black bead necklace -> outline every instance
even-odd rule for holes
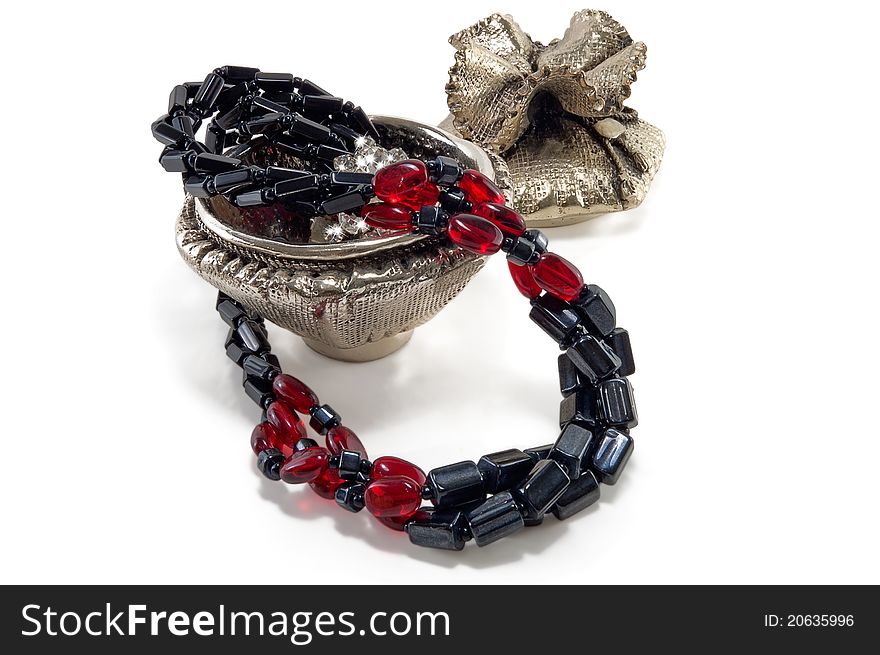
[[[585,284],[576,266],[547,250],[548,240],[540,230],[526,230],[524,218],[505,205],[504,195],[487,177],[444,156],[428,162],[410,160],[394,163],[372,174],[330,172],[329,155],[352,146],[374,129],[365,113],[307,81],[284,74],[266,74],[254,69],[229,66],[214,70],[200,85],[180,85],[172,91],[168,114],[153,124],[153,133],[166,147],[160,160],[165,169],[183,173],[187,192],[200,198],[222,193],[240,207],[282,202],[305,216],[358,209],[371,227],[430,235],[482,256],[505,251],[514,283],[531,302],[530,318],[560,346],[558,369],[562,395],[559,436],[554,444],[523,450],[509,449],[424,472],[411,462],[388,456],[371,461],[361,441],[336,412],[301,381],[283,372],[271,349],[263,319],[221,291],[215,307],[228,327],[226,355],[242,368],[244,391],[264,412],[250,439],[259,470],[269,479],[308,485],[352,513],[366,508],[388,527],[406,531],[413,544],[460,551],[469,539],[482,547],[528,526],[540,524],[548,511],[563,520],[598,501],[601,483],[615,485],[635,446],[629,432],[638,422],[629,376],[635,369],[627,331],[617,327],[615,306],[601,287]],[[256,147],[280,147],[310,166],[310,170],[247,166],[240,159]],[[205,145],[193,136],[203,118],[216,113]],[[301,416],[308,416],[311,429],[325,438],[326,447],[309,438]]]

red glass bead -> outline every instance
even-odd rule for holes
[[[391,456],[384,456],[376,459],[373,463],[370,475],[372,480],[376,480],[393,476],[402,476],[407,477],[417,482],[420,486],[424,484],[426,480],[426,475],[424,471],[414,464],[403,459]]]
[[[339,476],[336,470],[328,467],[317,477],[309,483],[312,489],[320,496],[327,499],[334,499],[337,489],[345,483]]]
[[[381,517],[377,519],[388,528],[398,531],[404,531],[406,522],[413,518],[410,516],[405,517]]]
[[[468,199],[473,203],[490,203],[505,204],[505,199],[503,192],[488,178],[477,170],[469,169],[464,171],[463,175],[458,185],[465,193]]]
[[[578,297],[584,285],[581,273],[574,265],[565,259],[553,253],[545,253],[540,258],[533,270],[534,277],[537,282],[544,290],[562,300],[571,301]]]
[[[519,266],[509,261],[508,264],[510,273],[517,288],[524,296],[530,299],[535,298],[541,294],[542,289],[535,279],[533,274],[532,267],[528,265]]]
[[[281,399],[288,405],[297,411],[303,414],[309,413],[309,409],[314,406],[320,404],[317,395],[306,385],[295,377],[285,374],[281,374],[276,376],[273,382],[273,391],[277,397]]]
[[[477,203],[472,206],[471,213],[491,221],[495,226],[499,228],[504,235],[514,237],[518,237],[525,233],[526,227],[523,217],[508,207],[501,204],[487,202],[485,203]]]
[[[328,462],[330,455],[326,448],[318,447],[311,447],[294,453],[281,467],[280,476],[283,481],[292,484],[298,484],[315,481],[328,467]]]
[[[306,437],[306,430],[305,426],[299,417],[287,404],[282,401],[276,400],[270,404],[266,411],[266,417],[268,422],[274,427],[278,443],[284,444],[292,449],[298,440]],[[274,446],[280,450],[279,445]]]
[[[428,182],[429,178],[426,165],[419,160],[409,159],[380,168],[374,177],[373,184],[376,196],[382,201],[393,204],[400,203],[404,197],[409,195],[415,190]]]
[[[257,455],[264,450],[277,447],[278,440],[275,428],[269,422],[264,422],[257,425],[252,432],[251,439],[251,445],[254,452]],[[280,449],[286,458],[290,455],[292,451],[287,453]]]
[[[412,229],[412,210],[405,206],[381,203],[377,204],[369,204],[364,206],[361,213],[367,224],[372,227],[377,228],[393,230],[408,230]]]
[[[356,451],[360,453],[363,459],[367,459],[368,455],[361,441],[353,431],[344,426],[337,426],[328,431],[326,437],[326,444],[329,451],[334,455],[340,454],[343,450]]]
[[[484,218],[468,214],[456,214],[449,220],[448,235],[451,241],[463,249],[482,255],[493,254],[499,251],[503,242],[503,234],[493,223]]]
[[[421,507],[421,486],[411,479],[403,476],[392,476],[373,481],[366,487],[364,499],[366,507],[371,513],[380,518],[393,517],[408,517],[415,513]]]
[[[401,195],[399,202],[415,210],[419,210],[422,206],[433,206],[438,202],[440,191],[439,187],[432,182],[428,182],[420,186],[405,194]]]

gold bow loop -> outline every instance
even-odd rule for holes
[[[597,10],[582,10],[574,15],[564,36],[545,45],[532,40],[509,15],[494,14],[450,37],[450,42],[456,49],[455,62],[450,71],[450,80],[446,88],[448,105],[453,117],[453,125],[464,137],[495,153],[503,152],[515,144],[529,126],[529,105],[538,94],[546,93],[556,98],[564,111],[583,118],[602,118],[620,113],[638,71],[645,67],[647,46],[640,42],[634,42],[624,27],[605,12]]]

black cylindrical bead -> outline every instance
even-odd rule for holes
[[[199,88],[193,100],[194,105],[203,109],[209,110],[214,108],[216,101],[224,86],[224,79],[215,73],[210,73]]]
[[[270,381],[248,376],[243,385],[246,395],[261,408],[266,408],[270,402],[274,401],[274,395],[272,391],[272,382]]]
[[[220,154],[225,149],[227,133],[222,129],[216,125],[212,124],[207,129],[205,137],[205,145],[210,152],[216,154]]]
[[[380,139],[380,135],[364,110],[360,107],[355,107],[348,116],[352,126],[356,129],[378,141]]]
[[[592,469],[601,482],[610,485],[616,484],[632,453],[634,446],[634,442],[631,436],[626,433],[610,427],[604,433],[602,438],[592,459]]]
[[[582,317],[587,328],[592,334],[600,338],[610,334],[616,325],[616,309],[609,296],[600,286],[590,284],[586,286],[578,299],[572,303]]]
[[[536,246],[534,241],[522,236],[518,236],[509,247],[504,250],[507,252],[507,259],[514,264],[519,266],[526,265],[534,259],[536,252]]]
[[[290,180],[312,175],[307,171],[296,169],[274,166],[268,166],[265,170],[267,180],[279,181]]]
[[[337,489],[335,495],[335,500],[340,507],[354,513],[361,511],[365,505],[364,499],[365,485],[359,482],[347,482]]]
[[[258,96],[253,98],[251,105],[252,109],[252,113],[260,113],[259,111],[254,112],[252,108],[258,108],[266,111],[267,112],[274,113],[282,116],[288,113],[288,108],[283,105],[261,96]]]
[[[341,138],[350,146],[354,146],[355,144],[362,135],[359,134],[354,130],[345,125],[338,123],[332,123],[329,127],[334,134]]]
[[[243,369],[246,373],[255,377],[271,380],[280,373],[279,369],[268,362],[263,358],[256,355],[248,355],[242,362]]]
[[[562,465],[571,480],[575,480],[579,477],[581,470],[589,464],[591,454],[597,444],[592,430],[572,421],[565,426],[556,442],[547,457]]]
[[[358,209],[364,205],[366,201],[363,195],[358,191],[354,191],[347,193],[338,195],[323,202],[320,207],[321,212],[328,215],[345,212],[349,212],[353,210]]]
[[[182,146],[187,134],[164,121],[167,116],[158,120],[152,124],[151,128],[153,136],[162,144],[178,147]]]
[[[211,194],[208,188],[209,177],[202,175],[193,175],[186,178],[184,182],[184,188],[185,192],[193,197],[202,198],[208,198]]]
[[[195,158],[195,153],[190,150],[183,150],[167,148],[163,151],[159,161],[166,172],[188,173],[192,171],[191,161]]]
[[[520,484],[530,472],[534,465],[530,456],[519,449],[510,449],[482,456],[476,465],[483,478],[485,491],[491,494],[510,489]]]
[[[299,92],[303,95],[326,96],[330,96],[331,94],[316,84],[307,79],[301,79],[298,83]]]
[[[552,511],[558,520],[563,520],[585,509],[599,500],[600,494],[599,483],[593,471],[587,470],[575,481],[571,484],[553,506]]]
[[[547,458],[554,444],[548,444],[541,446],[525,449],[524,453],[529,456],[533,464],[536,464],[539,460]]]
[[[374,176],[370,173],[344,172],[333,172],[331,175],[331,184],[336,185],[359,185],[372,184]]]
[[[281,199],[316,190],[319,185],[319,176],[311,174],[280,181],[275,184],[274,189],[275,195]]]
[[[625,378],[614,378],[599,384],[599,409],[601,418],[609,425],[616,427],[635,428],[639,422],[631,383]]]
[[[595,389],[591,386],[585,386],[562,400],[560,404],[560,414],[559,419],[560,427],[564,428],[569,422],[576,422],[588,427],[596,424],[599,418],[598,395]]]
[[[195,157],[194,166],[197,171],[207,173],[221,173],[236,169],[242,163],[239,159],[211,153],[204,153]]]
[[[243,110],[240,105],[236,105],[228,110],[220,114],[214,119],[214,123],[224,130],[229,130],[235,128],[239,123],[243,115]]]
[[[195,137],[195,131],[197,128],[195,121],[190,116],[184,115],[176,115],[170,121],[171,125],[185,134],[188,139],[193,140]]]
[[[503,491],[492,496],[476,508],[465,514],[469,530],[476,544],[481,547],[517,532],[525,526],[522,514],[510,491]]]
[[[228,358],[236,364],[242,367],[245,358],[253,353],[242,345],[238,339],[227,344],[225,352]]]
[[[542,459],[536,464],[523,484],[516,488],[513,492],[523,508],[523,513],[531,517],[535,517],[545,514],[559,498],[570,484],[570,479],[561,465],[556,461],[549,459]]]
[[[273,199],[275,196],[271,189],[256,189],[256,190],[240,192],[235,195],[232,202],[238,207],[246,208],[247,207],[255,207],[265,205],[270,202],[270,195]]]
[[[260,452],[257,459],[257,466],[261,473],[270,480],[276,481],[280,479],[280,469],[283,464],[285,459],[283,454],[278,450],[274,448],[269,448]]]
[[[634,374],[636,370],[631,347],[629,333],[624,328],[616,328],[606,337],[605,342],[614,352],[621,361],[621,364],[618,370],[618,374],[625,377]]]
[[[264,332],[259,325],[250,319],[246,318],[238,322],[237,330],[244,346],[253,352],[258,353],[266,350],[270,350],[270,345],[266,337]]]
[[[236,303],[229,299],[225,299],[217,304],[216,309],[224,323],[231,328],[236,328],[241,320],[246,317],[246,312]]]
[[[529,317],[562,347],[567,347],[576,336],[580,323],[580,317],[569,304],[548,294],[544,294],[532,301],[532,307]]]
[[[332,428],[341,424],[343,418],[333,408],[326,404],[312,408],[310,411],[311,418],[310,425],[315,432],[324,435]]]
[[[567,397],[583,386],[583,383],[578,374],[577,368],[567,354],[564,353],[559,356],[557,361],[560,384],[560,389],[563,397]]]
[[[169,96],[168,107],[168,113],[172,114],[176,111],[185,110],[188,97],[187,88],[183,85],[177,85],[172,90]]]
[[[338,97],[327,95],[304,95],[302,98],[302,107],[304,112],[314,115],[322,115],[326,116],[342,109],[343,99]]]
[[[294,90],[293,75],[285,73],[274,73],[256,72],[253,79],[257,86],[263,90],[277,92],[289,92]]]
[[[475,463],[471,461],[463,461],[457,463],[433,469],[428,474],[426,484],[431,490],[432,495],[431,499],[435,506],[443,508],[461,505],[484,498],[483,481],[480,471]]]
[[[290,127],[288,128],[291,133],[298,134],[310,140],[320,143],[328,141],[332,133],[328,127],[297,114],[290,114]]]
[[[465,547],[465,532],[467,524],[464,512],[455,510],[420,509],[404,527],[412,543],[420,546],[448,550],[460,551]]]
[[[444,234],[449,223],[449,214],[442,209],[432,206],[424,206],[415,214],[414,221],[414,226],[419,233],[436,236]]]
[[[581,374],[592,383],[609,376],[619,369],[621,362],[611,349],[600,340],[590,335],[582,335],[569,347],[566,353]]]
[[[215,72],[223,76],[227,83],[246,82],[254,79],[254,77],[260,70],[257,68],[238,66],[223,66]]]
[[[269,131],[278,126],[283,115],[282,113],[272,112],[246,121],[242,129],[247,133],[252,135],[261,134]]]
[[[214,180],[214,187],[217,193],[223,193],[252,182],[254,178],[252,169],[240,169],[215,175]]]
[[[545,234],[540,229],[527,229],[523,236],[531,241],[535,244],[535,252],[537,256],[545,253],[549,245],[549,241]]]

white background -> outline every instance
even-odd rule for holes
[[[183,198],[178,179],[160,170],[148,125],[162,112],[171,86],[228,63],[303,75],[373,111],[438,123],[446,114],[444,86],[454,53],[446,38],[495,10],[509,12],[538,41],[561,36],[579,3],[534,1],[245,3],[216,0],[210,3],[8,3],[2,12],[2,164],[2,412],[0,581],[7,583],[311,582],[560,583],[878,583],[877,284],[877,13],[869,3],[699,3],[606,1],[603,6],[649,47],[648,66],[633,89],[632,106],[667,133],[668,151],[646,202],[639,209],[548,232],[553,247],[611,293],[636,350],[640,425],[634,433],[637,449],[624,478],[595,508],[565,523],[554,520],[487,548],[451,553],[419,549],[363,514],[351,515],[304,489],[268,482],[256,473],[248,437],[259,413],[241,391],[238,371],[223,355],[224,328],[213,311],[214,293],[179,261],[172,225]],[[554,346],[526,317],[528,309],[498,258],[400,352],[382,361],[354,366],[324,359],[275,327],[271,336],[285,368],[308,382],[362,436],[372,456],[395,453],[428,468],[509,447],[538,445],[555,439],[558,396]]]

